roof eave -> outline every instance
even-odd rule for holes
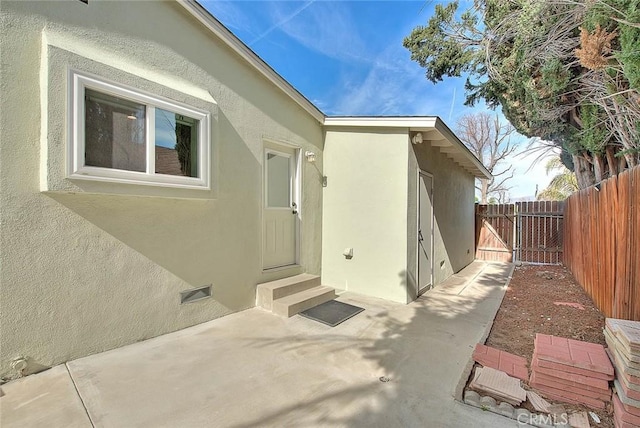
[[[322,124],[325,119],[325,114],[281,76],[254,52],[202,6],[195,0],[175,0],[182,6],[194,17],[212,32],[232,50],[251,65],[261,74],[281,90],[293,100],[316,120]]]
[[[492,174],[464,144],[450,129],[438,116],[437,118],[435,128],[448,140],[457,146],[457,147],[468,160],[474,165],[477,170],[474,174],[477,178],[492,179]]]
[[[272,68],[201,5],[195,0],[175,0],[189,13],[213,33],[234,52],[246,61],[256,70],[287,95],[316,120],[327,127],[370,127],[405,128],[409,131],[413,130],[432,129],[436,130],[457,148],[459,152],[464,158],[460,165],[478,178],[491,178],[491,174],[469,150],[437,116],[396,116],[392,117],[376,116],[360,117],[354,116],[328,117]]]
[[[435,132],[437,137],[447,139],[446,147],[440,147],[440,152],[449,157],[456,163],[475,177],[491,179],[491,174],[461,141],[454,134],[438,116],[399,116],[389,117],[367,116],[341,116],[337,117],[333,117],[326,117],[324,123],[325,127],[360,128],[389,128],[402,129],[408,132]],[[448,151],[450,147],[454,148],[455,152]]]
[[[436,123],[437,117],[433,116],[331,116],[325,118],[324,123],[325,127],[366,127],[389,128],[404,128],[408,129],[421,127],[430,128],[434,128]]]

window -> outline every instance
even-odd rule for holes
[[[175,102],[77,73],[72,73],[72,125],[73,143],[70,167],[70,178],[74,178],[175,187],[209,188],[209,160],[208,153],[209,131],[209,113]]]
[[[269,208],[291,208],[291,157],[284,154],[268,151],[266,154],[267,188],[267,196],[266,201]]]

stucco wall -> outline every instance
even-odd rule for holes
[[[474,255],[474,230],[475,226],[474,207],[474,177],[439,151],[438,147],[432,147],[428,140],[420,144],[410,146],[409,153],[409,194],[408,198],[410,205],[408,223],[408,256],[409,272],[416,272],[416,261],[417,235],[416,231],[417,175],[421,170],[433,174],[434,243],[434,268],[433,277],[435,286],[473,261]]]
[[[325,138],[325,173],[327,177],[327,186],[324,190],[322,278],[324,284],[341,289],[374,296],[404,303],[408,301],[406,285],[407,249],[407,173],[408,139],[406,131],[341,129],[328,129]],[[353,248],[353,258],[347,259],[343,254],[345,248]]]
[[[2,2],[1,62],[2,76],[0,203],[2,260],[0,302],[0,374],[8,373],[11,358],[29,357],[29,371],[193,325],[255,305],[255,284],[290,272],[263,274],[261,263],[262,150],[264,138],[291,143],[317,154],[316,164],[303,163],[302,233],[301,266],[307,272],[320,274],[322,193],[322,129],[316,120],[232,52],[174,2],[128,2],[125,6],[94,0],[87,5],[73,0],[65,2]],[[212,111],[211,191],[177,191],[144,186],[73,182],[65,178],[65,159],[68,141],[67,72],[69,67],[95,74]],[[214,298],[180,306],[179,291],[212,283]]]

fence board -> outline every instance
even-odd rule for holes
[[[600,184],[600,192],[594,186],[575,193],[566,202],[564,212],[565,219],[564,240],[564,263],[605,316],[640,321],[640,239],[640,167],[635,167],[605,181]]]
[[[629,258],[632,262],[629,270],[630,282],[635,285],[633,288],[633,308],[632,319],[636,320],[640,319],[640,227],[640,167],[637,167],[630,176],[630,181],[629,185],[631,198],[633,202],[630,205],[630,216],[631,226],[629,231],[629,235],[632,239],[629,240],[631,245],[630,249]]]
[[[519,261],[530,263],[551,264],[558,264],[562,263],[563,215],[563,202],[531,201],[513,204],[491,205],[476,205],[476,258],[482,260],[499,261],[513,261],[513,255]]]

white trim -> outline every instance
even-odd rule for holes
[[[264,143],[271,145],[279,146],[295,150],[300,150],[301,148],[299,145],[282,140],[262,135],[262,139],[263,143],[263,147],[264,147]],[[273,149],[276,150],[277,152],[277,149]]]
[[[296,176],[294,154],[286,153],[273,149],[265,148],[264,153],[264,203],[263,207],[268,209],[281,210],[285,209],[290,211],[293,208],[291,203],[298,203],[295,201],[296,191],[295,187]],[[268,205],[269,196],[268,189],[269,188],[268,181],[269,168],[268,157],[269,153],[284,157],[288,159],[289,169],[289,207],[273,207]]]
[[[69,70],[70,105],[69,118],[70,127],[69,158],[67,165],[67,178],[73,179],[180,188],[210,190],[210,158],[209,151],[211,130],[210,113],[205,111],[154,95],[86,73]],[[107,94],[137,102],[146,106],[145,118],[146,130],[145,136],[146,142],[146,172],[142,172],[87,166],[84,162],[86,146],[85,141],[85,87]],[[189,177],[159,174],[155,173],[155,108],[160,108],[195,119],[200,124],[197,128],[198,154],[198,177]]]
[[[438,142],[433,146],[442,147],[441,151],[448,151],[452,159],[460,164],[462,168],[478,178],[491,178],[491,174],[484,166],[445,124],[436,116],[412,117],[378,117],[371,116],[367,117],[326,117],[324,123],[324,127],[384,128],[398,129],[409,132],[428,132],[429,134],[423,136],[424,141],[434,139]],[[450,145],[444,146],[443,140],[449,141]]]
[[[295,245],[296,243],[295,252],[295,264],[301,264],[302,230],[301,226],[302,222],[302,188],[303,184],[302,163],[302,149],[299,147],[294,147],[294,175],[293,179],[294,183],[293,200],[296,204],[296,208],[297,212],[296,217],[295,232],[296,236]]]
[[[155,141],[155,126],[151,126],[155,124],[156,117],[155,110],[155,106],[151,105],[147,105],[145,114],[146,140],[146,155],[147,157],[146,162],[147,166],[146,167],[148,172],[155,172],[155,149],[154,145],[148,143]]]
[[[434,116],[414,117],[378,117],[374,116],[356,117],[347,116],[343,117],[326,117],[323,124],[328,127],[334,126],[341,127],[379,127],[402,128],[427,128],[431,129],[435,128],[438,118]]]
[[[194,0],[177,0],[180,5],[185,8],[188,12],[213,33],[232,50],[251,65],[256,70],[274,84],[320,123],[324,121],[325,115],[313,104],[246,45],[241,41],[196,1]]]
[[[301,243],[302,239],[301,218],[302,206],[301,208],[302,192],[301,147],[290,143],[263,137],[262,178],[262,196],[263,200],[260,212],[261,222],[261,241],[260,260],[263,273],[292,268],[300,267],[301,253]],[[297,212],[295,222],[294,231],[295,237],[294,262],[291,264],[264,268],[264,245],[265,209],[275,210],[283,210],[286,208],[276,208],[267,206],[268,197],[267,174],[267,153],[275,153],[281,156],[289,157],[290,163],[291,182],[290,195],[290,202],[295,203]],[[282,152],[273,146],[281,146],[282,149],[287,149],[293,151],[293,153]],[[294,208],[290,206],[286,210],[291,210]]]

